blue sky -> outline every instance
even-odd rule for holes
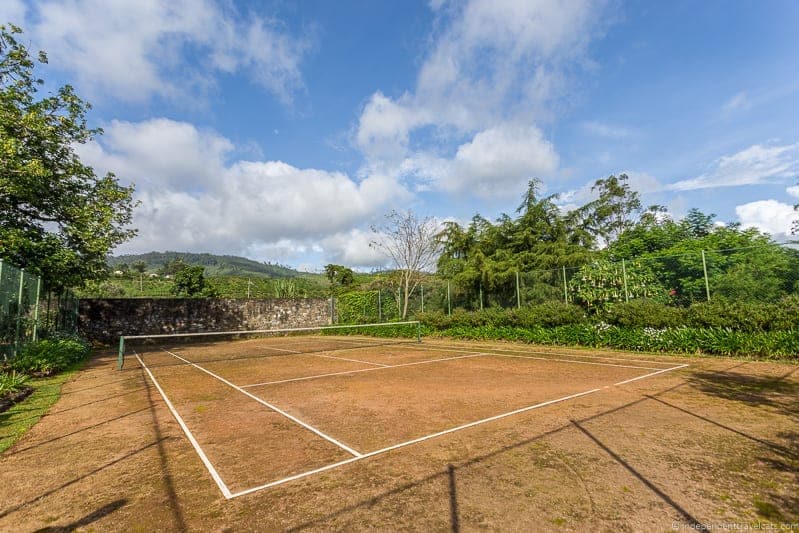
[[[541,177],[547,194],[558,193],[564,210],[589,200],[595,179],[625,172],[647,205],[664,204],[676,218],[694,207],[786,239],[799,197],[799,5],[794,0],[659,2],[512,0],[465,1],[259,2],[192,0],[105,1],[101,0],[35,1],[5,0],[0,6],[0,19],[22,26],[30,47],[47,51],[51,62],[39,74],[47,80],[46,91],[67,82],[94,105],[90,119],[106,133],[78,151],[99,172],[114,171],[123,183],[135,183],[140,205],[133,220],[140,234],[116,253],[168,250],[228,253],[314,270],[331,261],[365,269],[386,263],[369,245],[371,230],[392,209],[412,209],[422,216],[468,221],[476,212],[490,218],[515,210],[529,178]]]

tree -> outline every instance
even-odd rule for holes
[[[606,178],[597,180],[591,190],[599,193],[598,198],[581,207],[576,212],[583,221],[584,226],[589,232],[598,237],[606,244],[612,243],[625,231],[632,228],[635,224],[636,215],[641,211],[640,194],[629,186],[627,174],[622,174],[617,177],[613,175]]]
[[[171,292],[177,296],[200,297],[212,297],[217,295],[213,287],[207,285],[204,275],[204,267],[200,266],[186,266],[175,275],[174,283]]]
[[[82,286],[87,280],[104,278],[107,255],[114,247],[135,235],[135,230],[129,228],[134,204],[132,199],[133,187],[121,187],[113,173],[100,177],[78,157],[74,147],[90,141],[102,131],[87,128],[86,115],[91,106],[79,98],[70,85],[63,86],[52,95],[39,99],[36,93],[44,82],[34,76],[34,65],[48,62],[43,51],[34,60],[25,46],[16,40],[21,31],[17,26],[0,26],[0,256],[43,277],[50,288],[57,290],[70,286]]]
[[[399,283],[404,292],[402,299],[401,314],[403,319],[407,317],[409,298],[411,293],[421,281],[424,272],[433,265],[439,253],[440,245],[438,238],[439,230],[438,224],[430,217],[420,219],[411,211],[402,212],[392,211],[387,217],[387,224],[381,228],[375,227],[371,228],[376,238],[369,244],[391,259],[399,274]]]
[[[132,265],[132,269],[137,272],[141,274],[142,274],[146,271],[147,267],[147,263],[146,262],[142,260],[137,260],[139,261],[135,261]]]
[[[352,286],[354,282],[354,273],[352,269],[341,265],[331,264],[325,265],[325,274],[331,285],[331,291],[335,293],[338,290]]]
[[[160,273],[165,276],[173,276],[180,272],[188,266],[181,258],[176,258],[164,264],[160,269]]]

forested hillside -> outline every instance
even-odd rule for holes
[[[147,271],[155,271],[176,260],[180,260],[189,265],[197,265],[205,267],[205,273],[209,276],[244,276],[278,278],[313,277],[318,275],[300,272],[286,266],[265,262],[260,262],[242,257],[227,255],[218,255],[207,253],[192,253],[168,251],[164,252],[153,252],[109,257],[108,261],[110,266],[115,268],[122,264],[130,266],[142,260],[147,266]]]

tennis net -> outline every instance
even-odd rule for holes
[[[283,356],[344,350],[354,350],[393,344],[421,342],[421,327],[418,321],[352,325],[322,326],[260,330],[224,331],[120,336],[117,366],[120,370],[131,356],[138,356],[149,366],[161,366],[187,364],[186,361],[197,363],[239,359]],[[180,358],[172,357],[179,352]]]

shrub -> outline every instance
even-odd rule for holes
[[[19,356],[12,361],[10,365],[14,370],[29,373],[52,374],[62,370],[81,360],[89,354],[90,348],[86,341],[76,336],[61,336],[38,341],[27,345]]]
[[[665,305],[649,299],[636,299],[628,302],[618,303],[611,306],[603,316],[604,320],[610,324],[630,328],[642,328],[646,327],[657,328],[677,327],[685,323],[684,309]]]
[[[581,323],[587,320],[586,314],[582,308],[576,305],[557,301],[552,301],[536,305],[515,310],[510,315],[516,317],[515,323],[510,323],[507,325],[516,325],[524,327],[540,326],[549,327]]]
[[[0,398],[8,394],[11,394],[20,391],[27,380],[28,376],[13,371],[10,373],[0,372]]]

